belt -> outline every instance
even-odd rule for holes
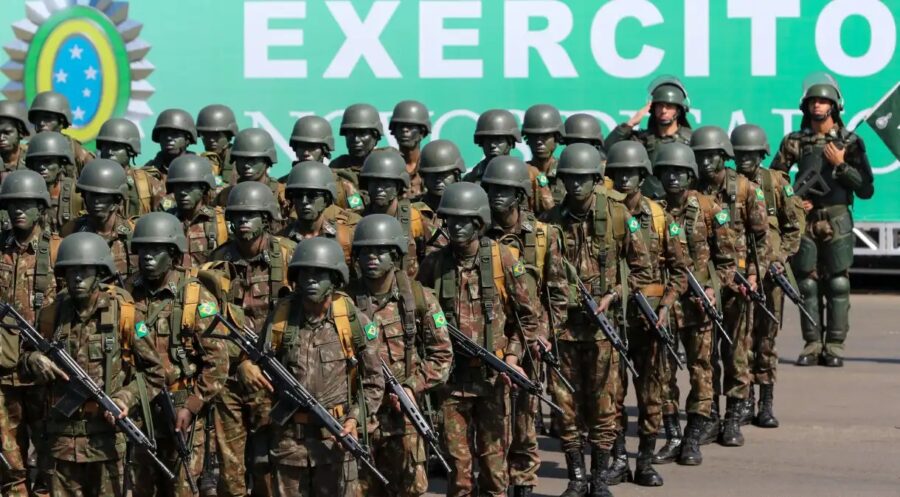
[[[292,419],[294,423],[304,425],[310,424],[315,419],[308,411],[298,411],[293,415]],[[339,404],[336,406],[327,410],[335,419],[339,420],[345,416],[349,410],[346,404]]]
[[[643,293],[645,297],[662,297],[665,292],[665,287],[660,284],[650,284],[641,288],[641,292]]]

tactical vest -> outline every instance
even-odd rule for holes
[[[597,299],[606,291],[607,287],[605,268],[607,263],[607,253],[608,249],[607,230],[608,215],[607,206],[610,191],[605,188],[596,188],[594,192],[594,204],[590,212],[592,218],[590,238],[590,252],[592,257],[597,260],[600,271],[598,284],[592,284],[592,292]],[[574,285],[575,279],[591,276],[577,274],[577,270],[567,263],[567,278],[570,282],[570,296],[577,296],[579,292],[576,285]],[[560,232],[562,242],[568,252],[575,249],[576,241],[569,239],[564,230]]]
[[[644,243],[652,253],[660,254],[662,249],[662,242],[664,238],[665,224],[665,212],[661,205],[646,197],[642,197],[642,201],[649,205],[651,212],[651,217],[642,216],[640,231]],[[623,244],[629,230],[627,224],[630,218],[625,217],[625,209],[613,209],[613,235],[618,244]],[[628,280],[630,269],[625,258],[618,259],[618,273],[622,286],[622,295],[630,295]],[[622,301],[623,315],[627,316],[627,306],[629,299],[625,297]]]
[[[516,249],[523,257],[525,264],[535,268],[538,276],[537,284],[539,288],[544,275],[544,269],[549,240],[549,230],[554,228],[550,225],[537,221],[533,213],[529,211],[524,211],[525,219],[522,223],[522,231],[518,234],[507,234],[500,237],[498,241],[507,246],[515,244]]]
[[[125,217],[132,217],[142,215],[153,211],[152,200],[152,194],[149,174],[144,169],[132,168],[129,167],[128,174],[128,192],[125,204]]]
[[[59,245],[61,242],[61,238],[44,228],[37,246],[32,305],[36,316],[35,321],[39,322],[39,312],[45,303],[46,293],[53,281],[55,276],[52,267],[55,263]]]
[[[398,204],[398,208],[396,218],[399,220],[404,232],[406,233],[410,240],[422,239],[426,236],[422,217],[419,211],[412,207],[409,199],[401,199]],[[406,269],[410,263],[407,258],[411,256],[416,257],[421,260],[424,256],[425,245],[416,243],[417,251],[416,255],[408,254],[404,260],[404,265],[403,269]]]
[[[228,241],[228,230],[224,210],[219,207],[214,207],[204,206],[202,212],[208,217],[203,223],[203,228],[206,241],[206,252],[210,253]]]
[[[856,135],[845,128],[841,128],[836,134],[817,135],[809,129],[798,133],[798,137],[800,144],[800,156],[798,160],[798,176],[810,169],[819,169],[825,184],[831,191],[823,195],[814,193],[810,190],[804,196],[817,206],[846,205],[852,205],[854,197],[852,191],[843,186],[834,176],[831,172],[832,168],[824,163],[825,159],[823,153],[825,147],[828,143],[835,142],[837,146],[846,149],[858,141]]]
[[[696,249],[691,242],[698,222],[704,223],[708,237],[713,236],[714,230],[712,216],[713,205],[710,197],[701,194],[689,196],[686,203],[680,223],[684,228],[685,234],[688,241],[688,252],[692,262],[696,263],[698,256]],[[692,267],[693,272],[700,282],[711,280],[714,282],[714,287],[718,293],[718,279],[713,263],[712,252],[714,248],[710,246],[711,254],[706,267],[699,267],[695,263]]]
[[[59,179],[59,184],[60,188],[58,197],[51,197],[51,205],[45,215],[50,222],[47,226],[55,226],[57,231],[69,222],[77,217],[81,208],[75,200],[76,192],[76,181],[71,178],[64,177]]]

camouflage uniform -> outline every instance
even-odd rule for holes
[[[165,185],[168,172],[168,166],[178,157],[171,157],[163,151],[160,151],[141,168]],[[194,152],[187,150],[183,155],[189,154],[194,155]]]
[[[0,489],[3,495],[14,497],[27,497],[25,461],[27,457],[28,441],[27,425],[35,432],[34,441],[37,445],[43,441],[43,430],[39,422],[44,418],[39,399],[41,389],[22,376],[18,368],[20,344],[20,337],[4,328],[0,330],[0,397],[0,435],[3,441],[3,454],[13,468],[4,470]],[[20,245],[11,229],[0,233],[0,301],[11,304],[26,320],[33,324],[37,323],[39,309],[54,302],[57,289],[52,266],[51,245],[59,244],[59,237],[39,228],[26,244]]]
[[[563,240],[558,228],[536,220],[533,213],[521,208],[518,223],[506,229],[495,223],[487,233],[488,237],[516,250],[527,267],[532,305],[538,314],[536,334],[545,339],[557,335],[557,329],[551,329],[551,322],[555,325],[566,322],[569,291],[563,259]],[[532,396],[519,397],[514,407],[514,427],[508,457],[510,485],[536,487],[538,480],[537,472],[540,465],[535,419],[540,412],[540,401]],[[540,357],[535,357],[530,351],[526,351],[523,368],[530,378],[540,382],[541,372]],[[544,260],[538,260],[540,250]]]
[[[253,437],[254,456],[261,451],[262,439],[265,435],[264,427],[268,425],[267,400],[261,392],[248,392],[235,376],[239,350],[229,350],[231,367],[225,387],[215,401],[215,431],[220,460],[220,477],[219,496],[243,496],[247,494],[245,479],[245,452],[247,448],[247,425]],[[238,278],[232,282],[234,304],[243,309],[247,325],[257,333],[262,331],[265,319],[276,299],[285,295],[289,290],[287,275],[287,266],[295,245],[292,241],[267,234],[266,251],[249,260],[241,256],[234,241],[230,241],[216,249],[209,257],[210,261],[222,261],[230,263],[235,268]],[[254,457],[254,477],[259,477],[267,472],[266,463],[256,461]],[[261,489],[254,488],[255,493]]]
[[[157,468],[144,452],[135,453],[135,481],[139,482],[132,492],[132,496],[173,496],[188,497],[192,495],[185,477],[196,480],[202,471],[205,410],[222,389],[228,374],[228,355],[224,341],[202,336],[218,309],[215,297],[195,279],[190,277],[182,270],[173,270],[156,291],[151,290],[138,275],[129,281],[136,308],[148,318],[145,322],[151,333],[144,339],[156,349],[164,369],[167,390],[171,393],[176,409],[183,407],[189,409],[195,418],[192,433],[183,435],[192,443],[191,475],[186,475],[178,466],[179,462],[175,444],[168,427],[175,421],[167,419],[156,401],[151,407],[158,454],[169,468],[180,471],[178,481],[173,483],[160,474]],[[185,295],[193,285],[200,293],[193,297]],[[192,305],[194,316],[186,320],[182,313],[191,312]]]
[[[507,248],[482,237],[480,251],[484,257],[461,258],[448,246],[425,257],[418,278],[424,285],[433,287],[448,320],[473,340],[491,350],[521,358],[525,344],[522,340],[523,333],[527,343],[532,343],[537,334],[537,311],[530,299],[524,266]],[[449,478],[448,496],[453,497],[472,494],[475,488],[473,454],[477,454],[480,470],[477,487],[480,495],[505,495],[508,481],[506,454],[509,441],[509,390],[496,374],[476,361],[457,356],[443,396],[442,413],[444,421],[443,439],[453,471]],[[498,288],[499,275],[494,275],[494,281],[483,281],[482,276],[488,270],[482,266],[502,267],[503,288]],[[491,252],[499,251],[500,264],[495,264]],[[518,314],[519,320],[509,319],[513,314]]]
[[[0,172],[0,183],[11,172],[20,168],[25,168],[25,160],[27,149],[27,143],[20,143],[17,150],[8,156],[3,156]]]
[[[533,197],[532,206],[534,212],[538,215],[551,210],[557,203],[561,202],[565,195],[565,188],[561,181],[557,181],[557,171],[558,161],[555,157],[551,157],[546,164],[546,169],[541,170],[534,166],[532,162],[528,162],[529,172],[532,182]]]
[[[235,173],[235,164],[231,154],[232,145],[229,145],[225,150],[222,156],[214,152],[203,152],[199,154],[209,160],[212,165],[213,173],[216,177],[218,183],[223,187],[233,185],[237,183],[237,176]]]
[[[191,219],[181,219],[184,226],[188,244],[188,250],[183,256],[181,264],[184,268],[199,267],[209,261],[209,258],[213,251],[227,241],[228,229],[222,208],[203,205],[198,208],[196,215]],[[172,208],[168,212],[177,216],[177,209]]]
[[[72,177],[76,177],[82,170],[87,163],[95,158],[94,154],[86,149],[84,147],[79,141],[66,135],[63,135],[67,137],[71,144],[75,161],[75,170]]]
[[[96,233],[106,240],[112,253],[118,273],[123,279],[137,272],[137,261],[130,254],[130,241],[133,229],[133,223],[129,220],[122,217],[119,213],[114,213],[115,220],[111,229],[105,233],[101,233],[97,228],[93,219],[88,215],[84,215],[68,223],[61,231],[61,237],[74,233],[85,232]]]
[[[443,324],[443,313],[432,291],[422,288],[418,282],[410,281],[402,271],[395,271],[395,280],[391,293],[381,296],[367,295],[362,285],[353,295],[360,311],[381,327],[383,345],[381,355],[401,385],[411,390],[418,405],[422,405],[422,400],[427,392],[445,383],[449,375],[453,358],[452,347],[447,330]],[[402,413],[395,410],[386,395],[376,414],[377,426],[371,438],[375,464],[390,482],[387,489],[373,478],[367,478],[365,495],[380,496],[421,496],[427,491],[426,456],[424,444],[413,425]]]
[[[344,180],[357,191],[359,191],[359,180],[358,176],[365,159],[358,159],[346,154],[340,156],[329,162],[329,166],[334,172],[337,178]],[[346,208],[356,209],[354,205],[349,205]]]
[[[384,379],[380,373],[379,350],[382,346],[377,326],[354,307],[349,297],[336,292],[331,298],[341,300],[346,307],[353,347],[353,357],[359,359],[354,373],[346,354],[334,312],[335,304],[325,318],[313,320],[304,315],[300,298],[295,293],[283,299],[273,311],[274,315],[266,334],[271,337],[273,351],[281,362],[314,397],[342,423],[349,418],[356,419],[361,434],[366,426],[364,412],[376,412],[384,391]],[[333,496],[354,497],[358,495],[357,463],[351,454],[339,448],[328,432],[314,424],[307,413],[299,411],[283,426],[273,425],[269,445],[269,456],[274,467],[275,495],[281,497],[312,496]],[[361,405],[359,396],[353,391],[362,387],[365,405]],[[361,385],[350,384],[354,376]]]
[[[125,217],[129,218],[149,213],[160,209],[166,194],[166,189],[164,184],[145,169],[129,167],[125,169],[127,177],[128,191],[125,201],[124,206]]]
[[[136,373],[143,374],[149,395],[153,396],[164,387],[164,373],[160,357],[143,333],[144,314],[133,306],[132,298],[126,291],[113,286],[100,285],[98,301],[88,313],[80,315],[70,297],[60,293],[57,301],[41,313],[40,332],[48,340],[59,339],[73,359],[115,400],[120,401],[131,412],[137,412],[140,398]],[[52,410],[47,420],[48,444],[54,467],[51,473],[51,496],[95,496],[120,495],[127,438],[104,419],[102,408],[89,399],[72,417],[66,418]],[[54,403],[70,390],[66,382],[57,381],[51,384],[50,402]],[[133,308],[131,320],[123,309]],[[100,323],[112,323],[104,328]]]
[[[341,176],[337,171],[333,170],[334,177],[337,188],[337,196],[334,200],[334,204],[345,210],[360,214],[365,207],[365,202],[362,194],[354,183]],[[296,213],[291,209],[289,215],[290,220],[296,218]],[[282,183],[287,179],[287,174],[278,181]],[[301,161],[292,162],[292,167],[298,165]]]
[[[304,233],[300,231],[299,223],[295,221],[284,228],[278,235],[298,243],[304,239],[321,236],[334,239],[339,242],[344,251],[347,264],[351,267],[351,248],[354,227],[361,217],[353,212],[332,204],[323,211],[324,220],[316,233]]]
[[[277,180],[265,174],[258,182],[265,184],[270,188],[278,203],[281,209],[280,213],[283,220],[290,219],[292,211],[292,205],[288,200],[286,196],[285,185]],[[217,195],[213,205],[224,208],[227,203],[228,197],[233,188],[232,184],[221,189]],[[270,228],[272,232],[277,232],[283,229],[283,222],[272,219],[270,222]]]
[[[448,241],[442,231],[444,224],[443,219],[436,215],[437,206],[440,201],[440,197],[435,197],[426,192],[419,201],[412,203],[412,207],[416,208],[425,219],[429,228],[429,233],[424,250],[424,255],[430,254],[439,250],[443,247],[447,245]]]
[[[396,210],[392,215],[399,220],[407,232],[409,246],[403,260],[403,267],[411,279],[416,277],[419,270],[419,263],[425,256],[427,243],[434,230],[427,224],[428,220],[416,207],[412,206],[410,201],[405,198],[399,198]],[[362,213],[363,217],[371,213],[371,207]]]

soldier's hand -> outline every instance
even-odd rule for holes
[[[657,313],[658,321],[654,324],[658,327],[663,327],[667,326],[667,321],[669,309],[668,306],[660,306]]]
[[[257,365],[249,361],[243,361],[238,368],[238,375],[241,382],[248,387],[256,391],[261,390],[266,390],[269,392],[274,392],[274,388]]]
[[[751,288],[752,293],[756,293],[758,289],[758,279],[757,275],[753,274],[748,276],[748,278],[747,278]]]
[[[716,305],[716,299],[715,290],[712,288],[708,287],[704,290],[711,303],[712,307]]]
[[[547,350],[551,349],[550,344],[542,337],[538,336],[535,342],[531,348],[532,356],[536,358],[541,358],[542,354],[542,350]],[[540,346],[543,345],[543,348]]]
[[[121,412],[118,417],[114,417],[111,412],[108,411],[104,412],[104,417],[108,423],[114,426],[117,420],[122,419],[128,416],[128,409],[120,400],[114,399],[113,401],[119,408]]]
[[[389,396],[390,402],[392,406],[396,412],[401,412],[402,410],[401,404],[399,398],[396,394],[390,393]],[[403,388],[406,392],[412,403],[417,407],[415,396],[409,388],[404,386]]]
[[[598,313],[605,313],[610,306],[611,306],[614,301],[616,297],[614,294],[607,294],[603,296],[598,304]]]
[[[771,266],[773,269],[775,274],[783,274],[785,271],[783,264],[779,261],[776,261],[771,264]]]
[[[802,200],[802,207],[806,213],[810,212],[813,208],[814,207],[812,202],[808,200]]]
[[[626,123],[631,127],[637,126],[641,122],[643,118],[649,114],[652,105],[652,101],[648,101],[645,106],[644,106],[633,115]]]
[[[830,142],[824,147],[823,154],[827,161],[833,166],[837,166],[844,163],[845,155],[845,149],[837,147],[834,142]]]
[[[63,371],[48,357],[38,352],[33,352],[28,359],[28,365],[30,370],[35,377],[36,382],[40,384],[49,383],[58,379],[69,381],[68,375]]]
[[[504,360],[505,362],[522,375],[527,377],[525,372],[518,364],[518,358],[513,355],[507,355]],[[508,387],[512,388],[516,388],[515,384],[511,382],[513,381],[505,374],[501,374],[500,377]]]
[[[343,425],[343,429],[340,435],[342,438],[350,434],[353,438],[358,439],[358,427],[356,419],[349,418],[344,421]],[[341,444],[337,445],[342,449],[340,450],[344,450],[344,446]],[[331,437],[332,441],[335,437]]]
[[[175,431],[178,433],[184,433],[186,434],[190,431],[193,419],[193,415],[189,409],[185,408],[182,408],[177,411],[176,415],[175,426]]]

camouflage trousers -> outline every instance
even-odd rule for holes
[[[619,356],[608,341],[579,342],[559,340],[557,353],[560,361],[560,369],[575,389],[575,394],[568,391],[553,372],[549,381],[554,401],[562,408],[563,414],[559,416],[560,422],[560,435],[563,451],[582,451],[582,432],[585,427],[591,447],[609,451],[616,437],[616,394],[621,388],[620,365]]]
[[[498,379],[496,385],[490,395],[471,397],[446,396],[442,405],[444,424],[443,434],[444,444],[447,448],[447,459],[453,471],[448,477],[447,497],[459,497],[472,495],[493,496],[505,496],[508,484],[508,473],[506,465],[506,451],[509,439],[509,389]],[[474,465],[474,453],[478,458],[479,472],[476,491],[473,475]]]
[[[278,497],[357,497],[361,496],[357,482],[357,462],[351,458],[350,460],[335,464],[320,464],[302,467],[277,464],[273,465],[273,496]]]
[[[784,292],[774,282],[766,281],[765,287],[767,308],[778,318],[778,322],[773,322],[758,305],[754,305],[754,312],[751,323],[752,335],[751,359],[753,379],[754,384],[774,384],[776,380],[776,374],[778,359],[775,342],[782,320],[784,305]]]
[[[705,417],[710,417],[713,395],[713,371],[712,367],[713,327],[711,323],[701,325],[687,326],[676,331],[676,335],[680,338],[686,353],[686,366],[688,370],[691,388],[686,401],[685,412],[693,414],[699,414]],[[680,391],[677,382],[677,366],[671,356],[667,355],[669,364],[665,371],[667,377],[665,382],[666,388],[665,402],[663,408],[663,415],[678,415],[679,409]]]
[[[123,480],[123,459],[94,462],[76,462],[53,459],[53,468],[50,474],[50,497],[125,497],[122,492]]]
[[[413,428],[411,433],[391,435],[385,434],[377,428],[370,438],[375,465],[387,479],[391,483],[386,487],[368,471],[363,472],[363,477],[360,481],[363,488],[362,495],[374,497],[417,497],[425,494],[428,487],[428,480],[426,468],[426,454],[424,443]]]
[[[749,396],[749,390],[751,382],[750,357],[750,352],[752,345],[752,337],[749,331],[748,320],[749,306],[747,302],[742,296],[724,288],[722,294],[723,304],[724,326],[733,339],[733,345],[729,345],[725,340],[717,336],[715,347],[721,361],[721,366],[716,360],[713,365],[714,371],[713,381],[717,399],[719,394],[730,398],[745,399]]]
[[[171,437],[156,438],[158,456],[176,476],[176,480],[170,481],[161,473],[156,465],[145,451],[139,450],[135,451],[132,466],[133,480],[135,484],[132,493],[132,497],[192,497],[193,495],[187,482],[183,464],[179,458],[174,441]],[[205,437],[204,426],[205,417],[201,412],[196,421],[191,442],[192,453],[190,464],[190,478],[196,483],[202,471],[204,441]],[[154,429],[164,431],[165,427],[157,424]]]
[[[513,414],[513,431],[507,457],[510,485],[523,486],[537,486],[537,473],[540,463],[537,435],[535,420],[540,408],[540,401],[532,395],[518,394],[511,406]],[[528,376],[533,379],[540,379],[540,361],[529,361],[524,362],[523,368]]]
[[[638,427],[640,435],[655,436],[659,431],[662,419],[662,405],[666,397],[666,381],[669,374],[665,370],[670,368],[669,361],[665,356],[666,350],[652,331],[648,330],[642,319],[630,318],[628,328],[628,354],[640,377],[633,379],[637,399],[638,415]],[[624,412],[624,401],[627,394],[628,383],[626,374],[620,382],[617,397],[617,410],[620,415]],[[619,430],[628,429],[620,423]],[[625,419],[621,415],[619,419]]]
[[[247,467],[246,458],[248,454],[248,431],[250,444],[249,453],[252,463],[250,468],[254,482],[252,493],[253,497],[267,497],[271,495],[271,474],[268,462],[266,431],[262,429],[255,429],[265,424],[262,418],[267,417],[268,406],[259,393],[248,393],[236,380],[228,379],[225,387],[217,397],[214,411],[216,446],[219,455],[220,475],[218,490],[218,497],[244,497],[249,494],[246,482]]]
[[[27,395],[31,389],[30,387],[13,386],[0,386],[0,434],[3,454],[11,466],[11,470],[0,466],[0,495],[12,497],[24,497],[28,495],[26,483],[26,464],[28,445],[28,431],[25,424]]]

